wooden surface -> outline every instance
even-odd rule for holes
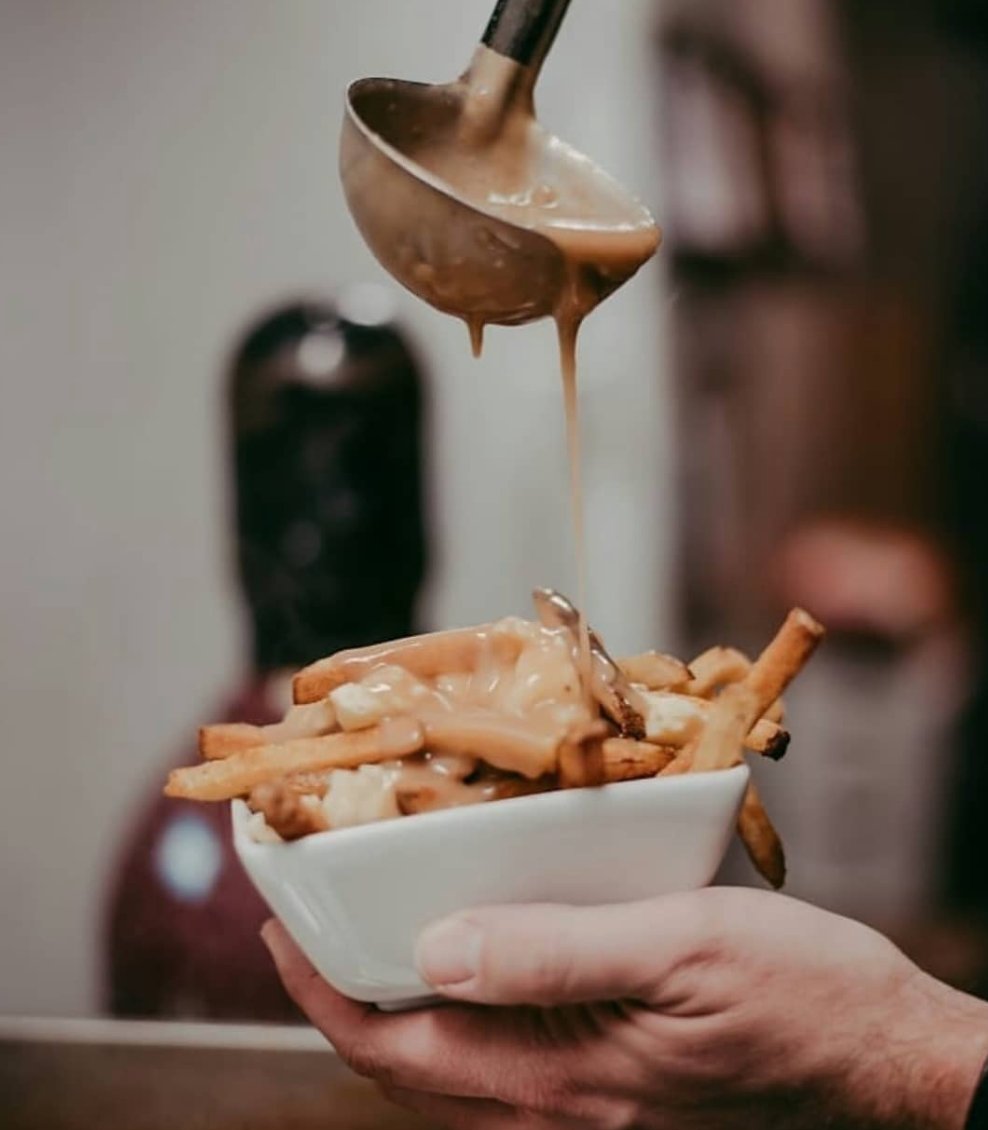
[[[264,1048],[249,1040],[230,1047],[207,1032],[205,1047],[183,1040],[161,1046],[152,1042],[153,1031],[117,1039],[66,1039],[18,1038],[0,1029],[0,1124],[7,1130],[226,1130],[426,1130],[426,1124],[384,1103],[371,1085],[351,1074],[328,1048],[305,1048],[298,1039]]]

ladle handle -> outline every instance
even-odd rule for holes
[[[538,70],[550,48],[571,0],[498,0],[481,41],[488,48],[521,64]]]

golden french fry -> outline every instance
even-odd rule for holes
[[[495,768],[534,779],[556,770],[558,751],[565,734],[538,729],[521,717],[514,717],[489,710],[478,709],[421,715],[426,747],[433,753],[466,754],[480,758]]]
[[[759,753],[773,760],[779,761],[786,754],[790,741],[790,733],[774,722],[762,717],[750,731],[744,742],[745,748],[753,752]]]
[[[246,724],[222,724],[204,727],[199,730],[199,746],[202,757],[208,760],[223,758],[242,750],[262,745],[272,745],[298,738],[320,736],[336,729],[336,718],[332,703],[324,699],[315,703],[291,706],[281,722],[263,726],[253,726]]]
[[[526,796],[553,790],[558,787],[555,777],[547,776],[532,780],[513,774],[503,774],[495,773],[469,785],[461,783],[451,790],[448,786],[443,790],[428,784],[416,783],[410,787],[400,786],[397,791],[396,798],[399,809],[403,815],[408,815],[437,810],[460,804],[474,804]]]
[[[472,670],[485,644],[510,650],[513,640],[503,632],[495,638],[490,625],[482,625],[474,628],[456,629],[411,637],[365,648],[346,650],[307,666],[293,677],[293,697],[298,705],[317,701],[344,683],[358,681],[376,667],[385,664],[397,665],[419,678],[429,678]],[[522,641],[516,639],[513,644],[520,650]]]
[[[736,648],[716,646],[710,648],[694,659],[688,666],[694,675],[687,688],[688,693],[705,698],[719,687],[739,681],[747,675],[752,665],[751,660]]]
[[[785,706],[782,698],[778,698],[764,712],[763,717],[780,725],[785,721]]]
[[[765,710],[775,701],[806,662],[824,634],[823,628],[805,611],[796,608],[790,613],[774,638],[759,656],[742,682],[729,685],[714,702],[697,746],[693,767],[697,771],[706,771],[729,767],[740,762],[745,738]]]
[[[654,777],[673,761],[679,752],[674,748],[626,738],[613,737],[605,739],[602,746],[604,780],[608,783]]]
[[[350,733],[336,733],[320,737],[296,739],[282,744],[261,746],[241,751],[221,760],[208,761],[193,767],[173,770],[169,776],[165,791],[166,795],[206,801],[219,801],[245,795],[262,782],[291,774],[341,768],[353,768],[363,764],[395,759],[421,750],[424,743],[423,727],[412,718],[393,718],[371,729]]]
[[[645,722],[646,740],[660,746],[682,747],[698,735],[715,707],[713,701],[689,695],[664,692],[645,692],[642,696],[646,703]],[[789,743],[789,735],[774,722],[759,718],[745,739],[746,748],[777,760],[782,757]]]
[[[695,742],[679,750],[671,761],[659,771],[659,776],[670,776],[681,775],[692,771],[696,747]]]
[[[776,890],[784,885],[786,874],[785,854],[781,840],[765,810],[755,785],[749,782],[738,819],[738,832],[751,861],[759,872]]]
[[[617,660],[619,667],[629,682],[645,686],[648,690],[685,691],[693,678],[693,673],[687,665],[675,657],[654,651],[647,652]]]
[[[756,660],[744,681],[755,696],[760,715],[765,713],[782,694],[785,689],[806,663],[824,636],[826,631],[811,615],[804,610],[798,608],[791,611],[776,635]]]
[[[553,790],[557,787],[555,779],[549,775],[532,780],[513,774],[506,774],[492,782],[490,799],[494,800],[507,799],[531,795]]]
[[[199,729],[198,744],[201,757],[206,760],[222,759],[244,750],[265,744],[264,727],[241,723],[227,723],[204,726]]]
[[[314,795],[300,794],[283,780],[274,780],[256,785],[249,794],[248,805],[252,811],[262,813],[268,826],[284,840],[289,841],[314,833],[328,830],[330,825],[319,799]]]
[[[606,732],[588,735],[588,742],[566,741],[561,749],[558,775],[560,786],[564,788],[585,787],[655,777],[675,758],[677,752],[674,748],[658,746],[648,742],[628,738],[608,736]]]

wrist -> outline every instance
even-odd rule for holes
[[[900,1036],[913,1044],[913,1054],[905,1057],[903,1065],[909,1076],[903,1080],[908,1109],[899,1112],[899,1121],[890,1122],[889,1126],[922,1127],[931,1130],[967,1130],[968,1117],[988,1056],[988,1004],[952,989],[922,974],[922,981],[913,986],[918,1010]]]

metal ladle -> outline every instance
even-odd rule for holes
[[[464,122],[475,124],[478,106],[486,119],[473,139],[497,128],[507,105],[526,111],[541,140],[539,173],[549,179],[568,178],[592,202],[598,199],[614,214],[617,209],[629,227],[656,230],[649,213],[620,186],[576,150],[548,134],[535,124],[530,94],[570,0],[499,0],[469,69],[453,83],[434,85],[384,78],[362,78],[348,87],[340,152],[340,169],[348,206],[363,237],[378,260],[406,288],[440,310],[465,318],[475,330],[485,323],[518,324],[554,314],[567,279],[567,259],[558,242],[524,224],[511,222],[461,195],[416,159],[427,148],[433,153],[464,145]],[[609,264],[593,282],[597,302],[626,280],[651,253],[654,246],[633,263]],[[490,53],[510,62],[502,71],[510,79],[493,91],[481,73]],[[484,162],[484,145],[474,144],[469,159]]]

